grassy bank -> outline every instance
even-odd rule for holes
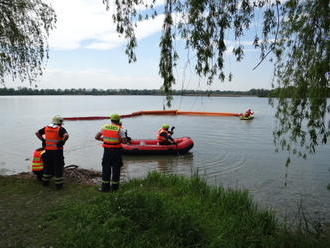
[[[203,247],[329,247],[330,239],[326,234],[299,231],[290,231],[278,223],[270,212],[259,210],[249,197],[247,192],[221,189],[208,186],[198,178],[188,179],[176,176],[168,176],[152,173],[144,180],[134,180],[122,185],[120,191],[106,194],[97,192],[95,186],[67,183],[62,191],[56,191],[52,188],[44,188],[36,181],[29,179],[22,179],[15,177],[0,177],[0,247],[113,247],[117,248],[144,247],[149,248]]]

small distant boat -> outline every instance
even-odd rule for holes
[[[148,140],[144,139],[138,140],[133,140],[128,144],[122,144],[124,154],[142,155],[151,154],[164,154],[162,155],[171,154],[184,154],[191,150],[194,144],[193,140],[189,137],[183,137],[181,138],[176,138],[173,140],[177,143],[176,144],[170,145],[159,145],[158,140]]]
[[[240,118],[240,120],[252,120],[254,117],[254,115],[247,116],[241,115]]]

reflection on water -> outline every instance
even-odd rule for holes
[[[301,159],[294,159],[288,169],[284,165],[287,154],[274,152],[272,132],[274,123],[273,115],[274,111],[267,103],[267,99],[250,97],[174,97],[173,109],[197,111],[230,112],[242,112],[248,108],[252,108],[255,113],[255,119],[250,121],[242,121],[235,117],[167,116],[142,116],[123,120],[124,125],[132,139],[155,139],[157,130],[164,122],[176,127],[174,137],[190,136],[195,144],[190,153],[182,156],[125,156],[122,176],[124,181],[132,178],[143,177],[150,171],[156,170],[163,173],[172,173],[189,176],[196,171],[207,180],[210,184],[249,189],[252,194],[262,207],[273,207],[281,216],[293,216],[301,199],[312,215],[330,221],[330,192],[326,188],[330,182],[329,159],[329,144],[319,147],[319,152],[305,160]],[[24,97],[0,97],[0,114],[3,118],[0,124],[0,174],[11,174],[29,170],[32,152],[41,145],[34,134],[38,129],[49,123],[52,116],[58,114],[65,116],[88,116],[107,115],[111,113],[117,113],[126,114],[142,110],[153,110],[162,109],[163,98],[158,96],[28,96]],[[101,170],[102,145],[94,139],[95,135],[107,121],[103,120],[87,121],[66,122],[65,127],[71,136],[65,147],[65,159],[67,165],[74,164],[87,169]],[[286,188],[284,184],[286,172],[288,175]]]
[[[187,175],[187,171],[191,170],[189,175],[193,174],[193,153],[188,153],[184,155],[166,155],[142,156],[144,157],[125,155],[124,158],[124,165],[122,171],[122,179],[127,180],[134,178],[141,178],[146,176],[149,172],[153,171],[157,171],[161,173],[171,173]]]

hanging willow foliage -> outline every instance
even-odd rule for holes
[[[4,85],[5,77],[11,77],[12,79],[27,80],[31,83],[39,75],[41,75],[44,67],[44,62],[48,57],[48,49],[47,40],[49,32],[53,28],[56,21],[56,17],[55,13],[51,7],[40,0],[0,0],[0,83]]]
[[[282,149],[300,156],[306,157],[307,153],[314,153],[318,144],[326,143],[329,136],[329,129],[330,123],[327,125],[325,117],[327,112],[330,112],[330,106],[327,107],[327,96],[329,96],[329,82],[325,75],[329,72],[330,52],[329,29],[330,24],[329,13],[329,1],[296,1],[287,1],[281,7],[281,25],[279,30],[278,41],[274,46],[273,51],[276,57],[274,72],[276,82],[279,89],[278,99],[271,101],[271,104],[277,108],[276,115],[278,123],[273,133],[275,144]]]
[[[270,102],[277,108],[276,115],[278,124],[274,131],[274,141],[277,147],[304,157],[309,152],[315,152],[315,147],[321,143],[326,143],[330,133],[325,120],[325,114],[330,111],[326,98],[329,94],[329,82],[326,78],[326,73],[330,71],[329,64],[329,1],[315,0],[180,0],[165,0],[161,2],[154,0],[102,0],[107,8],[114,10],[113,19],[117,27],[117,31],[127,39],[126,53],[130,62],[136,61],[134,50],[137,45],[135,30],[138,22],[160,15],[164,15],[164,21],[160,45],[160,54],[159,73],[163,80],[162,88],[167,96],[169,104],[171,99],[171,90],[176,81],[173,71],[179,58],[178,53],[173,45],[174,40],[178,38],[185,41],[186,49],[194,52],[196,56],[194,68],[198,75],[207,79],[208,85],[218,81],[231,80],[232,74],[225,75],[224,66],[224,55],[228,48],[225,42],[225,35],[230,34],[238,45],[231,51],[238,62],[244,58],[244,46],[239,41],[251,27],[257,12],[262,12],[263,18],[259,31],[254,38],[253,45],[260,50],[260,61],[254,69],[267,59],[274,63],[274,76],[273,87],[278,89],[278,97]],[[173,21],[175,15],[177,22]]]

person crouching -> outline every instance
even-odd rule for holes
[[[33,154],[32,167],[32,171],[36,176],[38,181],[41,181],[42,179],[44,168],[44,159],[45,149],[43,148],[39,148],[35,150]]]

